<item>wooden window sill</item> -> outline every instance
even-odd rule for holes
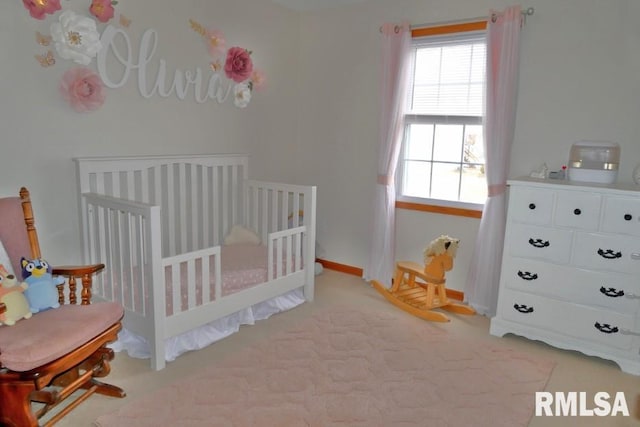
[[[446,215],[463,216],[463,217],[478,218],[478,219],[482,217],[482,211],[477,210],[443,206],[425,204],[409,202],[396,201],[395,208],[403,209],[442,214]]]

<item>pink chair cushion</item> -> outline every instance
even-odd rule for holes
[[[24,319],[11,326],[0,326],[0,364],[10,370],[23,372],[36,368],[67,354],[101,333],[121,319],[123,315],[123,309],[121,305],[111,302],[102,302],[89,305],[64,305],[57,309],[52,309],[35,314],[29,319]]]

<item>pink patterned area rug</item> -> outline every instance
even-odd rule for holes
[[[126,405],[117,412],[99,417],[94,424],[101,427],[190,426],[259,426],[263,427],[310,426],[431,426],[526,426],[533,414],[535,392],[543,390],[555,363],[512,350],[504,344],[487,339],[470,340],[453,337],[440,328],[402,312],[378,312],[368,309],[335,307],[320,312],[287,330],[277,333],[269,340],[252,345],[243,352],[207,368],[190,378],[174,383]]]

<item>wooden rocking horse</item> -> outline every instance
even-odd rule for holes
[[[443,313],[432,310],[438,308],[451,312],[470,315],[475,314],[475,310],[467,305],[451,301],[446,294],[446,285],[445,273],[453,268],[453,262],[460,240],[443,235],[431,242],[424,251],[424,267],[412,261],[403,261],[397,262],[393,286],[389,289],[376,280],[372,280],[372,286],[394,305],[418,317],[431,321],[446,322],[451,320]]]

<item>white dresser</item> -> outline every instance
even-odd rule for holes
[[[623,371],[640,376],[640,190],[631,185],[594,186],[565,181],[523,178],[509,181],[509,199],[497,312],[491,321],[490,334],[500,336],[510,333],[545,342],[556,347],[575,350],[615,361]]]

